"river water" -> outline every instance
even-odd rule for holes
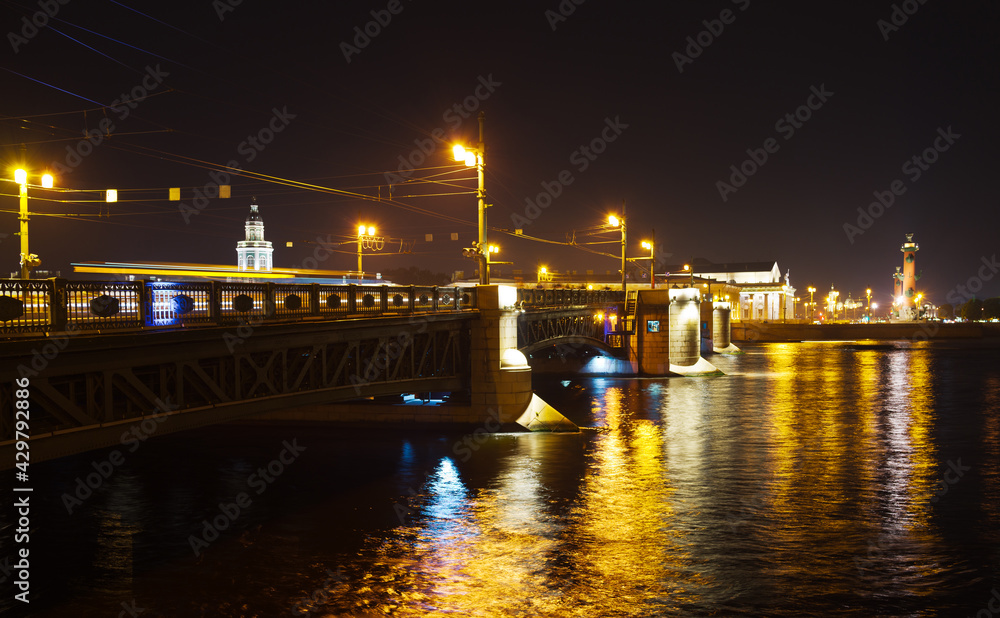
[[[32,615],[41,616],[700,616],[1000,616],[1000,350],[976,343],[805,343],[748,345],[744,355],[709,358],[727,375],[710,378],[628,379],[536,376],[536,392],[585,429],[575,435],[452,433],[433,431],[363,431],[324,426],[229,426],[175,434],[118,448],[124,460],[90,497],[70,501],[78,481],[110,458],[111,449],[33,466]],[[3,513],[2,555],[10,554],[12,509]],[[21,614],[7,580],[0,610]]]

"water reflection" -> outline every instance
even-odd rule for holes
[[[465,436],[429,432],[368,433],[315,432],[307,453],[196,561],[185,541],[199,521],[246,486],[248,472],[273,455],[273,436],[263,429],[257,456],[242,443],[220,455],[217,434],[190,432],[177,440],[192,480],[163,465],[175,448],[143,447],[78,514],[57,518],[39,512],[39,538],[59,538],[83,566],[70,577],[37,579],[121,600],[134,598],[152,615],[273,615],[302,606],[314,615],[470,616],[975,615],[998,577],[994,559],[1000,549],[1000,360],[995,350],[970,355],[920,343],[892,348],[830,343],[759,345],[744,356],[713,359],[728,375],[709,379],[574,379],[551,383],[541,396],[586,429],[576,435],[508,434],[468,443]],[[92,469],[90,456],[54,465],[63,488]],[[960,461],[974,470],[942,490],[951,462]],[[91,598],[53,609],[51,615],[82,615]],[[345,577],[324,583],[327,567]]]

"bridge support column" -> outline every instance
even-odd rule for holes
[[[742,353],[740,349],[731,343],[731,310],[729,302],[715,302],[713,313],[713,347],[715,352],[725,354],[735,354]]]
[[[670,289],[670,318],[669,333],[670,371],[682,375],[721,375],[720,371],[700,356],[701,322],[702,316],[700,294],[696,288],[684,288],[682,289]]]
[[[704,299],[700,304],[700,351],[703,356],[714,352],[714,321],[713,302]]]
[[[472,323],[471,372],[471,392],[472,414],[486,422],[495,419],[505,426],[518,424],[532,431],[577,431],[578,427],[532,393],[531,370],[523,354],[517,350],[517,310],[513,308],[517,300],[516,288],[497,285],[479,285],[477,291],[480,317]]]

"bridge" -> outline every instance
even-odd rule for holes
[[[29,392],[30,414],[0,418],[0,451],[5,452],[4,467],[13,466],[15,444],[30,428],[32,460],[39,461],[166,433],[249,417],[280,419],[334,419],[343,421],[436,422],[507,426],[518,423],[530,429],[550,429],[566,423],[531,392],[531,370],[522,355],[549,345],[587,346],[627,356],[621,329],[610,330],[608,320],[626,309],[622,292],[602,290],[517,290],[500,286],[448,287],[149,281],[82,281],[48,280],[0,280],[0,405],[12,411],[22,384]],[[333,405],[341,402],[395,396],[405,393],[450,393],[445,406]]]

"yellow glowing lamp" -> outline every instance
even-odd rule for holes
[[[467,150],[465,157],[465,164],[469,167],[473,167],[477,165],[477,155],[473,152]]]
[[[364,235],[365,233],[366,228],[364,225],[360,225],[358,228],[358,234],[360,235]]]
[[[109,203],[117,202],[118,198],[116,189],[108,189],[106,192],[106,202]]]
[[[620,223],[620,221],[616,216],[612,215],[611,214],[608,218],[608,220],[609,224],[613,227],[619,227]]]
[[[54,177],[50,174],[44,174],[42,177],[42,187],[50,189],[54,187]]]
[[[684,266],[684,270],[687,271],[691,270],[691,269],[690,265],[686,264]]]
[[[27,184],[27,172],[22,169],[16,169],[14,176],[15,182],[20,185],[24,185]]]
[[[589,290],[593,290],[593,286],[592,284],[588,284],[587,289]]]
[[[456,144],[453,148],[453,155],[455,161],[466,161],[466,152],[465,148],[461,145]]]
[[[369,235],[374,235],[376,231],[375,227],[371,226],[370,225],[367,229],[368,236]]]
[[[547,268],[543,266],[544,267],[541,267],[539,272],[542,274],[546,274],[547,272]]]
[[[647,241],[642,241],[641,244],[642,248],[648,249],[652,249],[652,245]]]
[[[490,245],[489,248],[489,253],[498,253],[499,251],[499,247],[495,245]]]

